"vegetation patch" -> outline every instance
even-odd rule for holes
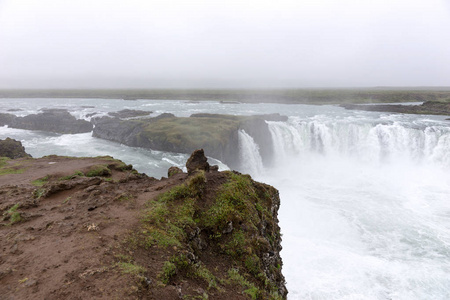
[[[133,263],[129,262],[121,262],[117,263],[117,265],[120,269],[123,274],[129,274],[137,276],[140,275],[144,274],[146,271],[147,270],[143,267]]]
[[[49,180],[49,176],[47,174],[47,176],[37,179],[31,182],[34,186],[40,187],[46,184]]]
[[[8,220],[9,218],[9,225],[12,225],[19,222],[23,220],[23,218],[21,214],[16,210],[21,206],[19,205],[21,204],[17,203],[8,210],[6,212],[4,215],[4,220]]]
[[[16,163],[12,165],[9,165],[8,162],[10,159],[6,157],[0,157],[0,177],[1,175],[16,174],[20,174],[24,172],[25,170],[25,168],[20,168],[21,164],[20,163]]]
[[[276,265],[264,268],[262,257],[271,251],[273,245],[280,242],[279,230],[270,211],[273,197],[277,196],[276,190],[271,187],[254,182],[250,176],[228,171],[221,173],[220,182],[226,182],[214,186],[214,190],[207,189],[207,174],[201,171],[188,177],[184,183],[175,186],[155,199],[148,201],[142,215],[139,229],[130,235],[124,244],[129,249],[139,251],[159,248],[166,253],[167,257],[157,277],[164,285],[190,279],[197,284],[201,283],[206,292],[202,295],[188,297],[208,297],[209,293],[220,293],[225,286],[239,285],[243,288],[242,292],[252,299],[281,299],[276,284],[267,277],[266,272],[282,273]],[[213,251],[224,261],[230,262],[226,267],[209,262],[208,266],[203,263],[202,256]],[[133,259],[122,259],[123,263],[133,264]],[[207,248],[197,248],[203,243]],[[281,267],[281,260],[276,262]],[[214,268],[220,266],[220,270]]]
[[[144,238],[144,244],[147,248],[153,246],[163,247],[174,246],[181,246],[186,238],[185,228],[192,227],[196,225],[193,218],[196,211],[196,202],[203,192],[206,181],[204,172],[200,172],[188,179],[186,183],[176,186],[167,192],[162,194],[155,200],[147,202],[147,208],[144,213],[142,219],[142,228],[141,232]]]
[[[229,141],[231,132],[236,131],[239,127],[239,121],[234,119],[218,118],[197,118],[193,117],[181,118],[164,118],[151,123],[147,125],[141,135],[141,137],[151,141],[155,144],[159,145],[164,144],[173,145],[173,149],[184,149],[189,152],[201,145],[210,145],[210,148],[217,149],[225,147]]]
[[[60,181],[66,180],[70,180],[73,179],[77,177],[81,177],[85,176],[83,172],[79,171],[75,171],[73,174],[65,176],[59,178]]]
[[[39,188],[39,189],[34,190],[33,195],[34,198],[39,199],[43,196],[45,195],[46,191],[47,190],[43,188]]]
[[[111,170],[105,165],[95,165],[88,170],[85,175],[88,177],[105,176],[110,176],[111,174]]]
[[[243,276],[239,274],[239,270],[235,268],[231,268],[228,272],[229,279],[233,282],[240,285],[244,289],[244,293],[248,295],[252,299],[258,299],[261,295],[261,291],[254,284],[249,281]]]

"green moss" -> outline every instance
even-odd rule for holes
[[[65,180],[69,180],[73,179],[77,177],[81,177],[84,176],[83,172],[79,171],[75,171],[74,174],[66,176],[61,177],[58,179],[62,181]]]
[[[49,176],[46,176],[35,180],[30,183],[35,186],[40,187],[47,183],[49,179]]]
[[[7,161],[11,160],[7,157],[0,157],[0,168],[1,168],[7,165]]]
[[[244,264],[247,270],[251,275],[256,276],[259,274],[260,274],[261,268],[260,261],[259,257],[254,254],[247,256],[244,262]]]
[[[204,265],[200,264],[195,267],[195,271],[193,273],[194,277],[200,278],[201,279],[205,281],[208,285],[208,289],[213,288],[218,289],[217,279]]]
[[[1,175],[16,174],[20,174],[24,172],[25,170],[25,168],[20,168],[21,163],[16,163],[12,165],[9,165],[8,162],[10,159],[6,157],[0,157],[0,177]]]
[[[238,269],[233,268],[228,271],[228,276],[232,282],[241,285],[244,290],[244,293],[251,297],[251,299],[257,299],[261,296],[261,291],[252,283],[246,279],[240,274]]]
[[[111,175],[111,171],[107,166],[103,165],[96,165],[92,167],[86,173],[86,177],[105,176],[109,176]]]
[[[121,262],[117,263],[117,265],[120,269],[123,274],[129,274],[137,276],[142,274],[145,273],[146,269],[143,267],[136,264],[134,264],[130,262]]]
[[[225,248],[226,253],[231,256],[236,258],[242,255],[246,252],[245,246],[247,245],[246,241],[246,237],[243,231],[239,230],[235,230],[232,234],[231,240],[226,244]]]
[[[159,275],[160,280],[165,284],[168,284],[172,278],[173,277],[175,276],[177,272],[177,268],[175,264],[169,261],[166,261],[163,266],[163,268],[160,274]]]
[[[10,222],[9,225],[12,225],[19,222],[23,220],[22,216],[21,216],[20,212],[17,212],[17,210],[20,206],[19,202],[9,209],[6,213],[9,218]]]
[[[153,246],[163,247],[176,246],[182,246],[180,241],[183,237],[182,231],[179,231],[178,228],[172,225],[167,225],[165,230],[160,229],[148,226],[142,232],[145,236],[142,245],[147,249]]]
[[[198,148],[199,145],[210,145],[210,148],[218,149],[227,145],[231,133],[239,128],[239,121],[234,119],[216,118],[197,118],[191,117],[189,118],[165,118],[151,123],[147,125],[139,138],[150,140],[157,144],[171,144],[177,149],[184,149],[187,151]]]
[[[186,239],[186,233],[184,229],[189,226],[194,226],[195,224],[193,217],[196,211],[195,207],[196,199],[202,194],[206,180],[203,172],[197,174],[189,178],[187,182],[180,185],[176,186],[167,192],[162,194],[154,201],[149,201],[142,217],[142,233],[145,241],[144,244],[146,248],[153,246],[167,247],[170,246],[181,246],[182,242]]]
[[[254,227],[258,222],[258,215],[256,211],[255,205],[258,199],[249,176],[228,172],[229,176],[228,182],[223,185],[217,195],[215,202],[203,216],[203,225],[210,228],[216,232],[222,232],[227,227],[229,222],[231,221],[236,224],[245,220],[250,226]]]
[[[39,199],[46,193],[46,189],[42,188],[38,188],[40,189],[36,189],[33,193],[33,197],[37,199]]]
[[[195,264],[190,262],[184,254],[178,254],[180,255],[175,255],[168,261],[175,266],[175,274],[181,273],[185,274],[189,278],[196,278],[200,279],[204,281],[208,284],[208,289],[213,288],[220,290],[218,286],[218,279],[200,262]]]
[[[126,202],[131,201],[135,198],[134,197],[132,194],[128,193],[122,193],[122,194],[115,198],[115,200],[119,201],[120,202]]]

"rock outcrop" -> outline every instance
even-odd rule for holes
[[[387,105],[377,104],[372,105],[350,104],[341,104],[340,106],[346,108],[344,109],[357,110],[371,111],[384,112],[403,113],[410,114],[421,114],[444,115],[450,115],[450,102],[428,101],[420,105]]]
[[[91,123],[84,120],[77,119],[66,110],[62,109],[45,109],[42,113],[29,115],[22,117],[18,117],[11,114],[0,114],[0,126],[8,125],[9,127],[30,130],[38,130],[51,132],[65,134],[85,133],[92,131],[93,127]]]
[[[0,140],[0,157],[7,157],[13,159],[26,157],[30,157],[32,156],[25,152],[25,149],[20,141],[15,140],[10,138],[6,138],[5,140]]]
[[[210,156],[220,160],[232,168],[238,168],[240,164],[238,151],[239,145],[238,131],[244,130],[253,137],[259,148],[264,163],[270,163],[273,157],[272,138],[266,121],[286,121],[287,117],[277,114],[250,116],[240,116],[213,114],[194,114],[187,118],[176,117],[171,114],[164,114],[154,118],[123,120],[105,117],[93,120],[95,127],[93,131],[93,136],[125,144],[129,146],[147,148],[162,151],[185,153],[191,153],[196,149],[202,148]]]
[[[197,171],[204,171],[209,172],[210,168],[210,166],[204,153],[204,152],[203,148],[199,150],[195,150],[191,155],[187,161],[186,163],[186,167],[188,172],[188,174],[192,174]]]
[[[127,118],[131,118],[143,116],[147,116],[151,114],[152,113],[151,111],[133,110],[127,109],[122,110],[117,112],[110,112],[109,115],[115,117],[123,119]]]
[[[136,172],[132,167],[110,157],[84,158],[72,158],[53,156],[36,159],[6,160],[0,168],[0,198],[0,249],[3,249],[0,266],[0,295],[6,299],[47,299],[98,298],[117,299],[285,299],[287,294],[282,270],[280,230],[277,217],[280,201],[277,190],[271,186],[253,181],[250,176],[231,171],[219,172],[207,171],[209,165],[202,150],[195,152],[187,165],[190,170],[197,170],[189,175],[176,168],[169,178],[158,180]]]

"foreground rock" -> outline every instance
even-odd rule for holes
[[[233,172],[217,172],[198,169],[190,175],[176,170],[169,179],[157,180],[138,173],[130,166],[109,157],[87,158],[70,158],[51,156],[38,159],[25,158],[6,161],[0,168],[0,292],[2,299],[238,299],[285,299],[287,293],[281,271],[280,244],[281,240],[277,214],[280,203],[277,190],[270,186],[253,181],[249,176]],[[196,157],[204,160],[198,151]]]
[[[27,157],[32,157],[27,153],[25,152],[25,148],[23,147],[21,142],[10,138],[6,138],[5,140],[0,140],[0,157],[6,157],[12,159]]]
[[[42,112],[43,113],[28,115],[21,118],[11,114],[0,114],[0,126],[8,125],[9,127],[30,130],[38,130],[57,133],[66,134],[84,133],[92,131],[93,127],[91,123],[84,120],[77,119],[66,110],[62,109],[49,109]]]
[[[260,149],[260,153],[265,163],[270,163],[273,157],[272,138],[266,121],[286,121],[287,117],[278,114],[251,116],[241,116],[210,114],[195,114],[188,118],[176,117],[170,114],[164,114],[155,118],[126,120],[105,117],[93,120],[95,126],[92,136],[122,143],[129,146],[147,148],[162,151],[185,153],[191,153],[196,149],[203,148],[208,155],[224,162],[232,168],[238,168],[239,164],[239,136],[239,130],[243,130],[254,138]]]
[[[341,104],[340,106],[347,109],[356,110],[372,111],[385,112],[402,113],[413,114],[421,114],[444,115],[450,115],[450,102],[428,101],[420,105],[383,105],[379,104],[375,105],[348,104]]]

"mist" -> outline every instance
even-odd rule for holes
[[[197,1],[193,2],[139,1],[116,2],[106,1],[67,1],[45,0],[41,1],[3,0],[0,5],[0,88],[113,88],[274,87],[419,86],[450,86],[450,41],[447,37],[450,26],[450,10],[448,2],[439,0],[389,1],[265,1]]]

